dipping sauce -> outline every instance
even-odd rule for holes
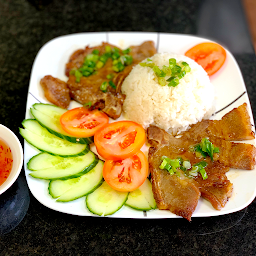
[[[11,171],[13,163],[13,158],[12,153],[10,148],[5,141],[0,138],[0,185],[2,185],[8,177]]]

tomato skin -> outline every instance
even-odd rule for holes
[[[201,43],[193,47],[186,52],[185,55],[186,56],[194,60],[200,65],[204,68],[208,75],[210,76],[217,72],[223,65],[226,59],[226,52],[224,48],[218,44],[216,43],[211,42],[207,42],[205,43]]]
[[[94,137],[94,141],[97,151],[99,155],[106,159],[111,160],[117,160],[126,158],[136,153],[144,144],[146,140],[146,135],[145,131],[142,126],[134,122],[130,121],[117,121],[119,122],[114,122],[104,126],[103,128],[96,132]]]
[[[100,129],[109,122],[109,119],[107,115],[102,112],[98,110],[95,110],[91,111],[83,107],[79,107],[70,110],[64,113],[60,118],[60,122],[63,129],[63,130],[72,135],[78,137],[89,137],[94,135],[96,131]]]
[[[148,164],[147,159],[145,155],[142,151],[138,151],[136,154],[128,158],[120,160],[106,160],[104,164],[103,171],[103,176],[106,182],[114,189],[118,191],[127,192],[133,191],[142,185],[146,179],[148,174]]]

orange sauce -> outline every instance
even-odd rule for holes
[[[11,171],[13,163],[13,158],[11,150],[9,146],[0,138],[0,185],[2,185],[8,177]]]

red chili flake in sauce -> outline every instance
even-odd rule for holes
[[[3,184],[8,177],[11,171],[13,163],[13,158],[10,147],[0,138],[0,185]]]

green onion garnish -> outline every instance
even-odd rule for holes
[[[164,77],[160,77],[158,78],[158,82],[161,86],[165,86],[166,85],[166,81]]]
[[[74,73],[76,80],[76,82],[79,83],[81,79],[82,75],[83,76],[81,72],[79,70],[75,70],[75,75]]]
[[[116,89],[116,85],[111,81],[109,81],[109,85],[114,89]]]
[[[170,58],[169,61],[169,66],[163,65],[162,69],[161,69],[156,65],[152,62],[152,60],[148,58],[146,62],[142,62],[139,64],[143,67],[148,67],[152,68],[158,78],[163,78],[167,76],[171,76],[169,78],[164,81],[163,79],[158,79],[158,83],[162,86],[166,85],[166,84],[170,87],[175,87],[179,84],[179,80],[183,78],[186,74],[186,73],[191,71],[191,69],[188,64],[189,63],[183,62],[181,62],[177,63],[175,58]],[[168,83],[165,82],[167,81]]]
[[[128,48],[124,50],[121,52],[124,54],[129,54],[131,50],[132,49]]]
[[[99,54],[99,50],[98,49],[94,49],[92,52],[93,54],[98,55]]]
[[[90,101],[86,103],[82,106],[85,108],[90,108],[92,106],[92,102]]]
[[[107,45],[106,47],[105,45],[105,51],[106,53],[110,53],[112,51],[111,47]]]
[[[159,67],[155,65],[153,68],[154,73],[155,71],[156,76],[161,77],[165,77],[166,75],[166,73],[159,68]]]
[[[114,78],[114,74],[112,73],[109,74],[105,77],[108,79],[113,79]]]
[[[218,147],[214,147],[214,146],[207,138],[203,138],[200,143],[200,144],[195,145],[194,149],[195,151],[200,153],[203,157],[206,157],[208,154],[213,162],[213,154],[215,153],[219,153],[219,149]]]
[[[101,84],[100,89],[101,91],[106,92],[107,92],[108,82],[105,81]]]
[[[172,77],[167,80],[169,82],[168,85],[170,87],[176,87],[179,83],[179,79],[176,77]]]

